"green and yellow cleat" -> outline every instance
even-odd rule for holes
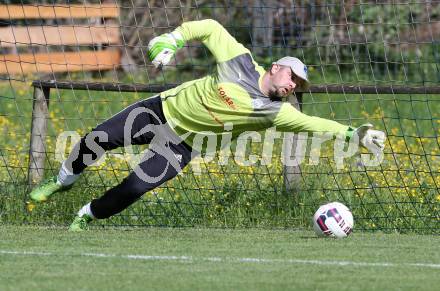
[[[71,188],[71,186],[63,186],[57,183],[57,177],[55,176],[45,180],[36,187],[30,194],[30,198],[35,201],[38,202],[43,202],[48,200],[51,195],[57,192],[63,191],[67,190]]]
[[[69,231],[76,232],[78,232],[88,230],[88,225],[93,219],[89,216],[86,214],[85,214],[80,217],[81,216],[76,216],[69,228]]]

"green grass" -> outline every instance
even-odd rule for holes
[[[148,228],[144,229],[105,228],[81,233],[69,233],[63,228],[42,228],[23,226],[4,226],[0,226],[0,285],[3,290],[298,290],[435,290],[439,285],[440,254],[438,248],[440,237],[430,236],[387,234],[365,234],[355,233],[349,238],[342,240],[316,238],[312,232],[249,229],[245,230]],[[129,255],[138,255],[136,259]]]

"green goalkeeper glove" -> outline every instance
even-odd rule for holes
[[[377,130],[373,130],[373,125],[368,123],[369,124],[364,124],[359,127],[355,129],[354,133],[359,137],[359,141],[360,145],[366,148],[374,154],[378,154],[382,152],[384,148],[384,144],[386,139],[385,133]]]
[[[175,32],[163,34],[159,36],[154,38],[149,42],[148,47],[148,55],[150,60],[156,68],[163,66],[168,64],[178,48],[182,48],[185,43],[182,36],[178,31],[173,31]]]

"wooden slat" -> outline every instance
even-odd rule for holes
[[[99,26],[93,26],[89,27],[85,26],[37,26],[31,27],[8,27],[0,28],[0,47],[11,47],[33,45],[87,45],[110,44],[120,44],[120,33],[119,27]]]
[[[89,18],[93,17],[106,18],[115,18],[119,17],[119,8],[114,4],[110,4],[94,5],[91,4],[87,5],[54,5],[0,5],[0,18],[5,19],[55,19],[66,18],[70,19],[77,18]]]
[[[110,70],[120,65],[120,54],[118,50],[104,50],[102,51],[90,51],[72,52],[58,53],[36,54],[4,55],[0,55],[0,74],[19,74],[36,73],[67,72],[101,70]]]

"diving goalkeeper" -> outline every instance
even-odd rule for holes
[[[130,174],[120,183],[81,208],[70,227],[71,231],[80,231],[88,228],[88,224],[95,219],[105,219],[120,212],[132,204],[144,194],[176,176],[200,151],[196,146],[196,135],[201,132],[208,132],[218,137],[227,134],[232,134],[232,138],[236,138],[245,131],[260,131],[273,127],[282,132],[326,132],[336,135],[344,135],[348,140],[356,134],[361,145],[372,151],[381,152],[384,146],[385,135],[382,131],[373,130],[370,124],[356,128],[318,117],[307,116],[282,99],[299,88],[305,90],[309,85],[307,68],[299,59],[292,57],[284,57],[275,62],[266,70],[254,61],[249,50],[239,43],[216,21],[208,19],[200,21],[186,22],[170,33],[153,38],[148,45],[148,56],[156,67],[167,65],[177,50],[183,47],[188,40],[199,40],[212,52],[217,64],[216,72],[203,78],[187,82],[153,97],[134,103],[96,127],[78,142],[62,165],[57,176],[48,179],[43,182],[30,193],[30,198],[37,202],[46,201],[55,193],[69,189],[85,169],[104,155],[105,151],[129,145],[149,144],[149,149]]]

